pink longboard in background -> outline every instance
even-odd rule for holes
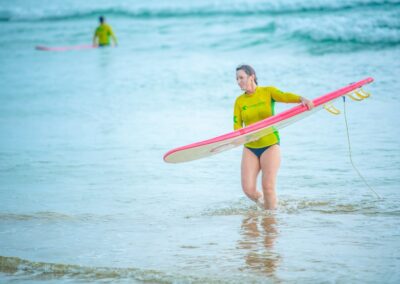
[[[313,100],[314,106],[313,110],[309,111],[306,106],[298,105],[288,110],[238,130],[210,139],[173,149],[167,152],[164,156],[164,161],[170,163],[178,163],[190,161],[213,155],[233,148],[258,139],[275,131],[293,123],[323,108],[325,104],[330,103],[343,96],[350,94],[365,85],[372,82],[373,78],[370,77],[342,88],[317,98]]]
[[[98,46],[88,45],[77,45],[75,46],[65,46],[55,47],[37,46],[35,48],[36,50],[47,51],[59,51],[57,52],[65,51],[76,50],[93,49],[98,48]]]

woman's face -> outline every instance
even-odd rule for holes
[[[245,91],[252,87],[252,81],[254,81],[254,75],[250,75],[250,76],[245,73],[246,72],[242,70],[238,70],[236,73],[236,79],[238,84],[241,89],[241,90]]]

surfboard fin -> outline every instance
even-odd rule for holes
[[[354,94],[347,94],[348,97],[355,101],[361,101],[363,100],[357,92],[354,92]]]
[[[371,94],[370,93],[365,91],[361,88],[360,87],[360,92],[358,92],[364,95],[360,95],[364,98],[367,98],[371,96]]]
[[[340,113],[340,110],[335,107],[331,104],[326,104],[322,107],[326,110],[332,114],[337,115],[341,114]]]
[[[359,90],[354,91],[354,93],[352,94],[347,94],[348,97],[355,101],[361,101],[371,96],[370,93],[367,92],[360,88]]]

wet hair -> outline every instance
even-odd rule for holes
[[[236,71],[242,70],[249,76],[254,75],[254,79],[257,86],[258,85],[256,72],[255,72],[254,68],[249,65],[243,64],[244,65],[239,65],[236,69]]]
[[[100,16],[99,18],[99,22],[102,23],[104,23],[104,19],[105,20],[104,16]]]

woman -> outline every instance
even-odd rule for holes
[[[280,141],[279,134],[276,130],[274,133],[265,136],[255,141],[245,144],[243,151],[241,166],[241,181],[243,190],[246,195],[260,206],[269,210],[276,209],[276,198],[275,187],[277,174],[280,164]],[[257,78],[254,69],[248,65],[242,65],[236,68],[236,75],[237,83],[244,93],[237,98],[235,102],[234,113],[234,129],[236,130],[254,123],[274,115],[274,106],[275,102],[295,103],[301,103],[306,106],[309,110],[313,108],[313,102],[303,97],[290,93],[282,92],[274,87],[259,87],[257,83]],[[256,190],[257,177],[261,169],[262,173],[262,193]]]

